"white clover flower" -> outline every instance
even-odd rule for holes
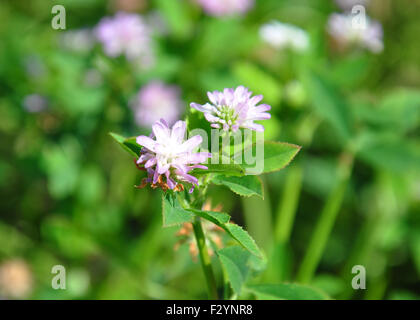
[[[347,14],[341,14],[335,13],[330,15],[327,28],[328,33],[332,36],[337,43],[343,46],[354,44],[358,45],[367,49],[374,53],[380,53],[383,49],[383,32],[381,24],[366,17],[366,22],[365,27],[358,26],[353,22],[354,16]]]
[[[274,47],[278,49],[287,48],[291,48],[297,51],[305,51],[309,46],[309,37],[307,32],[293,25],[279,22],[280,21],[272,21],[260,27],[260,35],[262,39]]]
[[[225,88],[223,92],[216,91],[207,93],[211,103],[207,103],[203,105],[195,103],[191,103],[190,106],[195,109],[204,113],[205,118],[211,123],[211,127],[216,128],[221,128],[226,131],[232,130],[234,133],[240,128],[246,128],[258,131],[264,131],[264,126],[260,124],[254,123],[254,120],[265,120],[271,118],[270,114],[266,112],[270,110],[272,107],[266,104],[257,105],[263,98],[262,94],[251,98],[252,92],[248,91],[248,89],[242,86],[238,86],[236,89],[230,88]]]

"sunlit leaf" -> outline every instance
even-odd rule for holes
[[[140,156],[141,146],[137,144],[136,139],[135,137],[126,138],[118,134],[114,133],[109,133],[121,147],[132,155],[136,157],[136,158]]]
[[[307,73],[303,82],[308,90],[309,98],[317,113],[331,124],[342,138],[347,139],[352,136],[352,115],[344,98],[333,85],[316,73]]]
[[[163,226],[168,227],[182,224],[186,222],[192,222],[194,215],[189,211],[183,209],[176,196],[176,195],[170,192],[168,192],[162,195],[162,208]]]
[[[246,159],[242,154],[236,154],[234,158],[236,162],[241,164],[247,171],[259,173],[267,173],[280,170],[287,166],[301,149],[301,147],[296,145],[280,142],[265,141],[263,155],[258,154],[260,148],[255,144],[248,148],[245,148],[244,153],[252,153],[254,158],[250,161]]]
[[[235,293],[239,295],[241,292],[242,287],[245,282],[246,281],[250,271],[250,267],[249,262],[251,255],[248,251],[239,246],[230,246],[217,251],[217,254],[223,267],[231,286]]]
[[[229,223],[230,216],[226,214],[217,212],[211,212],[192,209],[187,210],[217,225],[226,231],[229,236],[230,236],[251,253],[259,257],[263,257],[263,255],[252,237],[241,227],[233,223]]]
[[[221,175],[216,175],[212,180],[213,183],[219,185],[224,185],[231,189],[231,190],[239,195],[248,197],[255,195],[259,196],[263,199],[263,188],[262,183],[260,178],[254,175],[243,176],[241,177],[231,176],[229,177]]]
[[[213,164],[209,163],[204,165],[209,169],[195,169],[190,172],[190,174],[195,175],[201,175],[205,174],[214,173],[221,174],[229,176],[241,176],[245,174],[245,170],[241,165],[232,163],[233,164]]]

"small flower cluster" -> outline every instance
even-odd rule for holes
[[[210,15],[219,17],[223,16],[227,16],[237,14],[244,14],[254,6],[254,0],[197,0],[202,7],[205,12]]]
[[[260,124],[253,123],[256,120],[265,120],[270,118],[270,114],[266,112],[272,108],[266,104],[256,105],[262,100],[263,96],[261,95],[251,97],[252,93],[247,88],[240,86],[235,89],[231,88],[227,88],[222,92],[216,91],[212,92],[208,92],[208,97],[211,103],[207,103],[203,105],[195,103],[191,103],[190,106],[195,109],[204,113],[205,118],[211,123],[211,127],[216,128],[220,128],[226,131],[232,130],[234,132],[241,128],[245,128],[258,131],[264,131],[264,127]]]
[[[103,45],[105,53],[111,57],[116,57],[124,54],[129,61],[138,60],[142,65],[147,66],[153,64],[154,57],[151,48],[151,30],[145,22],[143,18],[136,14],[119,12],[113,17],[106,17],[101,20],[95,30],[96,37]]]
[[[138,136],[135,141],[142,147],[140,156],[136,163],[139,169],[147,171],[148,177],[144,179],[138,188],[142,188],[149,184],[154,188],[170,189],[176,191],[184,191],[184,183],[192,184],[191,193],[198,184],[198,179],[189,172],[195,168],[208,169],[202,164],[212,156],[205,152],[194,153],[193,150],[201,144],[202,140],[201,135],[194,136],[185,141],[186,125],[185,121],[177,121],[171,129],[165,120],[161,119],[152,124],[153,135],[149,136]],[[261,95],[252,97],[252,92],[242,86],[235,88],[227,88],[222,92],[208,92],[208,96],[211,102],[204,105],[200,105],[196,103],[191,103],[191,107],[204,113],[204,117],[210,122],[211,127],[236,132],[240,127],[258,131],[264,131],[264,127],[260,124],[254,123],[255,120],[264,120],[270,118],[270,114],[266,112],[272,108],[267,104],[256,105],[263,99]]]
[[[293,25],[279,22],[280,21],[270,21],[272,22],[263,25],[260,29],[260,35],[263,40],[268,43],[272,46],[277,49],[290,48],[296,51],[305,51],[309,46],[309,37],[307,33],[303,30]]]
[[[198,179],[188,173],[195,168],[207,169],[207,167],[200,164],[206,161],[212,155],[203,152],[194,154],[193,150],[201,144],[202,138],[198,135],[184,141],[184,137],[186,133],[186,123],[183,121],[177,121],[171,130],[165,120],[161,119],[152,126],[153,134],[151,137],[143,136],[138,136],[136,142],[143,147],[139,158],[136,163],[140,168],[144,168],[148,174],[148,178],[144,179],[140,187],[144,187],[146,184],[151,183],[153,188],[160,187],[165,190],[170,189],[178,191],[184,189],[182,182],[193,184],[190,193],[198,183]]]

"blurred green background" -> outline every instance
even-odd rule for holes
[[[278,173],[264,176],[265,198],[241,198],[222,187],[211,187],[210,192],[213,204],[223,203],[223,211],[231,214],[235,222],[245,227],[268,255],[268,268],[253,281],[260,283],[290,281],[311,283],[335,299],[420,299],[420,129],[420,0],[372,0],[367,8],[368,15],[382,23],[384,31],[384,51],[377,55],[356,47],[337,52],[331,44],[326,28],[329,14],[342,11],[332,0],[259,0],[246,15],[231,17],[211,17],[192,0],[136,0],[126,1],[78,0],[46,1],[2,0],[0,4],[0,244],[0,297],[22,299],[206,299],[205,281],[200,267],[189,254],[187,244],[175,250],[177,228],[162,228],[160,192],[147,188],[139,190],[132,186],[140,183],[140,174],[129,157],[107,134],[111,131],[128,136],[148,133],[151,128],[136,126],[130,101],[140,88],[155,79],[179,87],[186,113],[190,102],[205,103],[207,90],[217,90],[242,84],[264,97],[264,102],[272,106],[272,119],[265,122],[265,138],[298,144],[304,147],[291,165]],[[122,10],[136,11],[159,29],[153,38],[156,65],[144,70],[133,68],[124,57],[110,58],[105,55],[100,44],[90,38],[71,40],[70,32],[93,29],[101,18]],[[296,25],[309,32],[310,49],[300,54],[289,49],[275,50],[259,38],[259,27],[273,19]],[[321,232],[317,241],[326,243],[316,270],[306,270],[301,266],[304,259],[311,260],[312,233],[322,212],[329,217],[322,228],[329,229],[328,221],[333,222],[331,234]],[[367,290],[351,289],[351,268],[355,265],[366,266]],[[67,290],[53,290],[51,268],[59,264],[65,266],[67,273]],[[51,8],[56,3],[66,7],[66,30],[53,30]]]

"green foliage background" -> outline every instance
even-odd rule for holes
[[[176,227],[162,228],[161,193],[148,188],[140,190],[134,188],[141,176],[127,153],[123,152],[107,133],[112,131],[128,136],[148,133],[149,129],[136,127],[128,101],[142,86],[155,79],[180,86],[186,110],[189,102],[205,102],[205,92],[242,84],[264,95],[264,101],[272,106],[272,119],[265,122],[265,139],[301,144],[302,149],[292,164],[280,172],[262,176],[264,199],[257,196],[242,198],[221,185],[211,187],[210,192],[214,204],[220,203],[236,223],[246,228],[268,256],[268,268],[252,280],[240,298],[279,298],[266,283],[298,282],[318,288],[334,299],[418,299],[420,295],[420,66],[419,18],[420,0],[373,1],[366,12],[384,25],[384,52],[378,55],[355,49],[337,53],[331,46],[324,28],[329,14],[339,10],[331,0],[257,0],[257,6],[245,16],[219,19],[207,16],[190,0],[149,0],[139,13],[158,12],[167,26],[167,34],[156,37],[157,65],[151,70],[140,72],[133,70],[124,58],[108,59],[97,44],[85,52],[63,47],[60,40],[64,32],[51,29],[51,7],[58,2],[67,9],[67,31],[94,27],[103,16],[112,15],[115,9],[111,2],[96,0],[31,1],[3,0],[0,7],[0,263],[19,258],[28,263],[33,279],[32,289],[26,298],[43,299],[187,299],[206,298],[205,282],[199,264],[191,259],[186,245],[174,251]],[[258,27],[273,19],[298,25],[308,31],[311,38],[311,49],[303,54],[270,49],[258,36]],[[38,113],[27,113],[23,107],[24,96],[36,93],[48,98],[48,109]],[[351,289],[351,267],[364,264],[367,271],[367,291]],[[67,269],[67,290],[53,290],[51,268],[59,263]],[[322,211],[328,216],[315,242],[312,234]],[[102,81],[90,86],[84,79],[93,70],[99,72]],[[241,253],[224,248],[222,262],[229,263],[231,255],[241,260]],[[214,259],[217,277],[221,278],[220,264]],[[317,258],[317,251],[324,241],[325,248]],[[320,298],[312,292],[309,298]]]

